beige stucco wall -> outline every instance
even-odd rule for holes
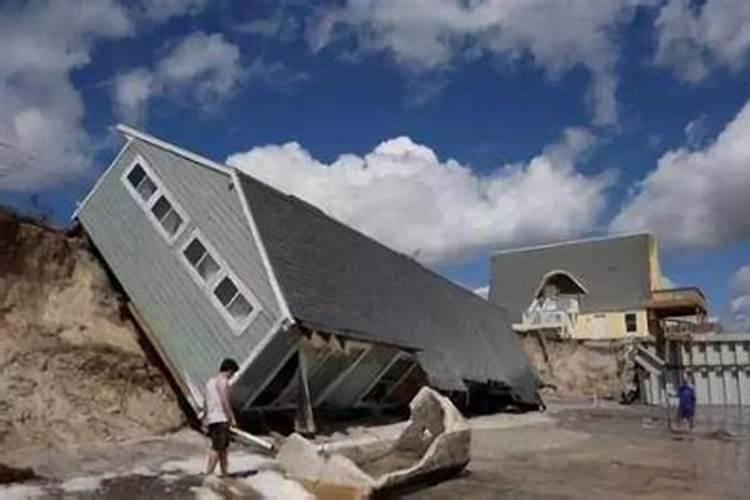
[[[646,310],[634,310],[632,311],[580,314],[577,320],[575,329],[573,333],[573,338],[582,339],[619,339],[631,337],[643,337],[649,334]],[[636,332],[626,332],[625,315],[629,313],[636,313],[637,328]]]
[[[666,284],[664,282],[660,267],[658,248],[656,240],[653,236],[649,236],[649,275],[651,287],[651,291],[660,290],[667,288]]]

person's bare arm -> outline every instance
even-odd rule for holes
[[[225,413],[229,419],[230,426],[236,426],[236,419],[233,411],[231,405],[229,398],[229,386],[227,380],[224,379],[219,381],[219,391],[221,402],[223,408]]]

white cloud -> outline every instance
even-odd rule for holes
[[[705,115],[703,115],[691,121],[686,125],[684,129],[687,146],[691,148],[697,148],[703,146],[707,138],[709,133]]]
[[[129,35],[132,31],[130,20],[118,4],[108,0],[93,2],[71,0],[64,2],[35,2],[15,3],[17,9],[4,8],[0,13],[0,117],[0,190],[34,190],[44,188],[85,171],[90,165],[90,140],[82,125],[84,108],[80,94],[70,81],[70,73],[89,64],[94,43],[101,38],[117,38]]]
[[[736,326],[746,329],[750,329],[750,265],[746,265],[735,272],[731,279],[731,286],[732,298],[730,306],[730,312],[732,321]]]
[[[473,290],[474,293],[485,299],[488,299],[489,293],[489,287],[490,286],[487,285],[480,287]]]
[[[144,0],[141,5],[142,14],[146,17],[155,21],[165,21],[171,18],[186,15],[195,15],[201,12],[207,5],[209,0]]]
[[[750,239],[750,218],[748,214],[748,194],[750,190],[750,100],[713,142],[702,149],[682,148],[668,152],[661,157],[656,168],[639,184],[637,194],[626,203],[611,225],[613,231],[654,231],[667,246],[686,248],[710,248]]]
[[[315,159],[298,143],[260,147],[230,156],[227,162],[268,183],[317,205],[328,213],[386,244],[429,264],[443,263],[470,256],[481,250],[525,242],[570,238],[592,230],[605,204],[605,192],[612,180],[612,175],[586,176],[576,171],[574,164],[596,144],[590,133],[581,129],[568,129],[560,143],[550,147],[527,163],[505,165],[486,175],[481,175],[454,160],[441,161],[429,147],[415,143],[409,137],[400,137],[382,142],[371,152],[363,156],[344,154],[331,164],[325,164]]]
[[[613,39],[619,27],[630,22],[636,6],[653,4],[653,0],[577,0],[562,2],[539,0],[486,0],[481,2],[460,0],[349,0],[344,8],[325,12],[310,24],[307,35],[312,50],[320,50],[336,38],[339,26],[354,32],[360,51],[384,51],[390,53],[400,65],[413,72],[449,69],[456,60],[474,58],[483,53],[502,56],[514,61],[528,54],[553,80],[578,66],[587,69],[592,79],[588,94],[596,124],[612,124],[617,118],[615,66],[618,58],[618,47]]]
[[[688,0],[670,0],[660,11],[656,24],[658,42],[655,61],[658,65],[673,69],[678,76],[687,81],[700,81],[708,75],[713,67],[725,67],[735,72],[746,65],[750,48],[750,3],[746,0],[708,0],[702,4]]]
[[[271,16],[264,18],[256,18],[233,25],[232,29],[238,33],[258,36],[275,39],[283,43],[288,43],[296,39],[300,30],[300,22],[293,15],[285,13],[282,8],[278,8]]]
[[[130,123],[141,123],[144,117],[146,101],[159,90],[153,74],[145,68],[138,68],[117,76],[114,83],[114,98],[120,114]]]
[[[202,32],[194,32],[181,39],[156,64],[153,70],[141,67],[116,76],[113,94],[114,99],[120,113],[126,120],[138,122],[142,120],[148,100],[156,96],[167,94],[177,96],[183,103],[196,105],[204,110],[210,109],[235,94],[244,75],[241,65],[241,56],[239,48],[226,40],[221,34],[206,34]]]

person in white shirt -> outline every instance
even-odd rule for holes
[[[227,451],[230,437],[229,426],[236,426],[236,420],[231,405],[229,395],[229,380],[239,369],[238,364],[233,359],[227,358],[222,361],[219,374],[208,381],[206,385],[204,412],[204,420],[208,430],[208,434],[211,440],[211,448],[208,456],[207,475],[213,474],[218,462],[222,476],[226,476],[228,467],[228,455]]]

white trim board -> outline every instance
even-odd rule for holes
[[[356,399],[354,405],[357,406],[365,404],[364,399],[369,393],[380,381],[384,376],[398,360],[408,355],[402,351],[397,351],[393,357],[377,375],[373,380],[360,395]]]
[[[98,189],[99,189],[106,178],[118,163],[121,158],[131,145],[133,141],[132,137],[126,137],[126,142],[112,161],[102,174],[98,178],[94,185],[81,202],[78,202],[76,208],[71,216],[70,220],[76,219],[85,206],[90,200]]]
[[[315,401],[313,406],[320,406],[356,368],[369,353],[373,349],[373,344],[366,344],[362,353],[346,368],[340,372],[338,376],[333,379],[321,392],[321,393]]]
[[[136,138],[162,149],[168,151],[206,167],[218,171],[227,175],[231,174],[232,170],[230,167],[223,165],[198,154],[189,151],[136,129],[123,124],[119,124],[115,127],[118,131],[127,137]]]
[[[260,255],[269,280],[277,300],[280,312],[282,317],[288,320],[290,324],[295,323],[282,290],[271,263],[268,254],[249,205],[245,197],[245,193],[242,189],[238,171],[233,168],[231,175],[233,182],[234,188],[240,200],[241,205]]]
[[[298,353],[298,344],[292,345],[284,356],[274,369],[270,371],[267,377],[243,404],[242,410],[245,411],[251,406],[253,402],[266,388],[270,383],[283,368],[292,356]],[[281,395],[286,389],[286,387],[282,389],[279,395]]]

